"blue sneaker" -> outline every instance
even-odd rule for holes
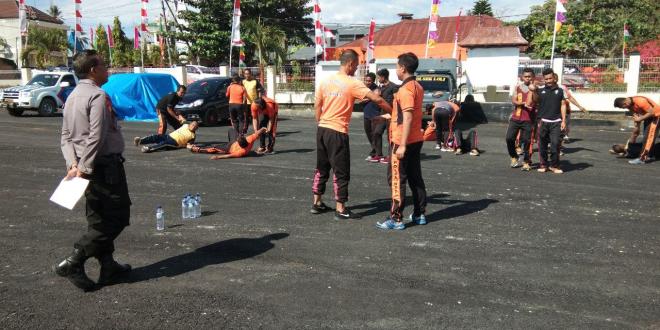
[[[389,217],[387,220],[381,223],[379,222],[376,223],[376,226],[381,229],[392,230],[401,230],[405,229],[405,225],[401,222],[397,222],[393,220]]]
[[[418,217],[413,217],[412,213],[408,218],[409,221],[414,223],[418,225],[426,225],[427,223],[427,221],[424,214],[423,214]]]
[[[639,158],[635,158],[637,159],[630,160],[628,163],[632,165],[638,165],[645,164],[645,161],[644,161]]]

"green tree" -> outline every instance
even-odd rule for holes
[[[640,0],[636,1],[618,0],[577,0],[568,2],[565,6],[567,10],[567,21],[557,35],[557,41],[556,54],[577,57],[592,57],[596,56],[611,57],[620,56],[623,42],[623,26],[625,22],[630,26],[632,38],[629,44],[629,49],[660,36],[660,25],[658,21],[660,14],[660,3],[654,0]],[[543,5],[532,6],[530,15],[517,23],[523,36],[531,42],[530,52],[542,57],[548,57],[551,52],[552,31],[554,26],[555,6],[555,0],[547,0]]]
[[[476,0],[473,8],[469,11],[469,15],[483,15],[494,16],[490,2],[487,0]]]
[[[253,19],[249,19],[242,23],[244,30],[244,39],[248,44],[252,44],[254,49],[256,50],[256,57],[259,65],[262,67],[270,63],[281,64],[286,60],[286,35],[282,30],[275,26],[266,25],[263,21]]]
[[[112,50],[112,60],[114,66],[131,66],[135,64],[134,62],[132,49],[133,43],[126,36],[123,30],[121,22],[119,17],[115,17],[113,21],[112,34],[114,46]]]
[[[233,1],[201,0],[182,0],[189,6],[196,9],[185,11],[179,16],[188,23],[177,27],[176,39],[187,41],[191,45],[189,59],[199,57],[204,61],[213,63],[228,62],[229,48],[233,7]],[[314,26],[310,16],[312,9],[307,0],[245,0],[241,2],[242,22],[252,19],[263,21],[264,25],[278,28],[283,31],[286,38],[285,45],[306,44],[311,44],[312,40],[308,37],[307,32]],[[247,63],[252,63],[259,57],[255,55],[255,45],[251,43],[246,46]],[[237,63],[237,54],[232,62]]]
[[[29,43],[23,50],[21,56],[24,65],[29,62],[30,55],[33,55],[36,63],[34,63],[37,67],[42,68],[49,66],[54,66],[64,64],[68,45],[66,31],[58,29],[43,28],[37,27],[30,27],[28,30],[28,37]],[[53,52],[57,52],[63,56],[54,56]]]
[[[56,18],[61,19],[62,13],[58,6],[54,5],[52,5],[49,7],[48,14],[51,16]]]
[[[99,24],[97,28],[95,33],[95,37],[96,49],[99,55],[103,58],[105,63],[109,66],[111,64],[110,60],[108,42],[106,29],[103,25]]]

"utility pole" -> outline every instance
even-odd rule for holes
[[[171,14],[178,29],[182,31],[181,26],[177,19],[177,17],[174,13],[168,1],[164,3],[167,5],[168,10]],[[188,59],[190,62],[191,54],[190,55],[192,47],[188,41],[188,40],[184,40],[184,41],[188,47]]]
[[[170,46],[169,30],[168,25],[168,21],[166,15],[164,0],[161,0],[161,3],[163,18],[165,26],[165,35],[167,36],[165,39],[168,55],[169,65],[171,68],[172,64],[172,60]]]

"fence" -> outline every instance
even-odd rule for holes
[[[660,57],[656,57],[654,58],[650,58],[642,59],[641,64],[639,82],[638,91],[641,93],[660,93]]]
[[[18,85],[21,83],[21,71],[19,70],[0,70],[0,87],[9,87],[13,86]]]
[[[626,92],[628,86],[624,81],[624,77],[629,65],[629,59],[625,58],[611,58],[609,59],[565,59],[564,62],[562,84],[570,88],[580,92],[616,92],[614,93]]]
[[[20,80],[21,78],[21,71],[19,70],[0,70],[0,80]]]
[[[551,68],[552,64],[551,60],[541,60],[521,59],[519,62],[518,73],[518,77],[522,76],[522,72],[524,68],[530,68],[534,71],[536,79],[541,79],[542,71],[547,68]]]
[[[278,67],[275,79],[275,92],[313,92],[315,88],[315,81],[316,67],[313,65],[286,65]]]

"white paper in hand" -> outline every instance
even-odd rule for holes
[[[69,180],[63,179],[50,198],[50,202],[51,201],[68,209],[72,210],[78,201],[84,193],[89,183],[89,180],[78,177],[73,177],[75,178]]]

